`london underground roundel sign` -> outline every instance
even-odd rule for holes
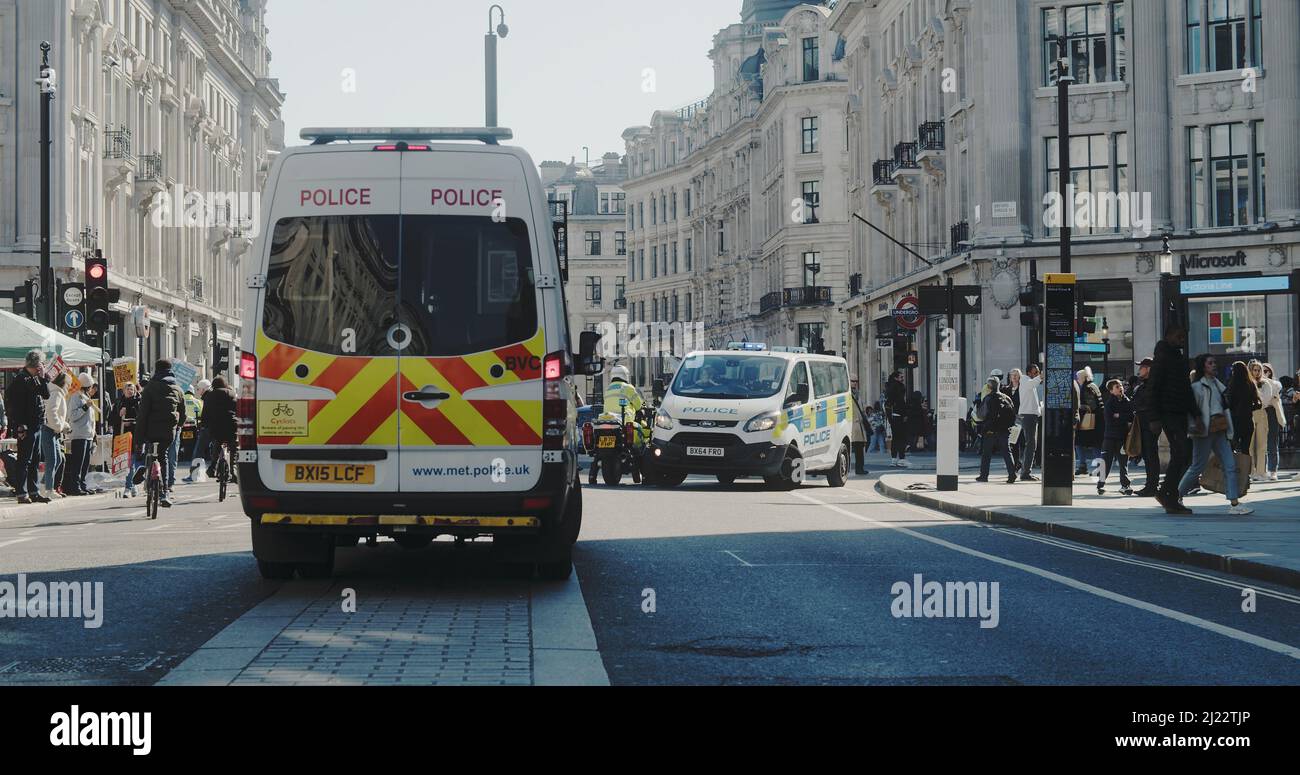
[[[892,314],[897,324],[908,329],[918,329],[925,323],[926,317],[921,314],[919,300],[916,296],[909,294],[901,299],[895,307]]]

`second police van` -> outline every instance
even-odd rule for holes
[[[578,354],[572,354],[560,266],[547,199],[534,163],[523,150],[500,145],[509,129],[321,129],[302,132],[312,145],[287,149],[270,172],[261,214],[264,226],[252,249],[240,363],[239,475],[242,504],[252,523],[252,547],[263,576],[329,575],[336,548],[384,535],[416,549],[445,534],[461,539],[489,536],[502,560],[532,564],[544,577],[566,578],[582,517],[577,467],[573,375],[599,372],[595,333],[582,333]]]
[[[691,352],[681,363],[656,414],[651,444],[646,456],[649,482],[663,486],[676,486],[690,474],[710,474],[726,485],[741,477],[762,477],[768,485],[781,488],[797,487],[807,476],[824,475],[832,486],[843,486],[848,479],[854,409],[847,364],[843,358],[809,353],[803,348],[769,348],[760,343],[733,343],[728,349]]]

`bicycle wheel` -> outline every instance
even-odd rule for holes
[[[160,487],[158,481],[151,479],[147,485],[147,504],[146,502],[147,517],[152,520],[156,520],[159,508],[160,494]]]
[[[218,467],[217,471],[219,486],[219,502],[223,502],[227,496],[227,487],[229,479],[229,468],[223,452],[218,462]]]

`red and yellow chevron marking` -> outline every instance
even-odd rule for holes
[[[259,331],[257,350],[261,378],[326,389],[336,394],[334,398],[309,400],[309,434],[301,437],[258,437],[261,445],[363,445],[427,447],[438,446],[536,446],[541,444],[541,400],[470,400],[463,395],[473,389],[540,379],[545,336],[541,330],[529,341],[486,352],[457,357],[401,357],[389,357],[338,356],[312,351],[273,341]],[[452,396],[431,410],[398,399],[401,394],[428,385],[436,386]],[[297,375],[299,365],[307,367],[305,378]],[[492,375],[495,366],[500,376]]]

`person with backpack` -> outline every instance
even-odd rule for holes
[[[1014,484],[1017,480],[1016,469],[1009,450],[1009,431],[1016,421],[1016,411],[1012,399],[1000,390],[1001,379],[997,377],[990,377],[987,382],[989,391],[981,401],[983,419],[982,423],[983,443],[980,474],[975,481],[980,482],[988,482],[991,459],[993,454],[1000,454],[1006,466],[1008,475],[1007,484]]]
[[[1123,383],[1117,379],[1111,379],[1106,383],[1107,395],[1104,406],[1105,417],[1103,447],[1103,467],[1098,476],[1097,489],[1098,495],[1104,494],[1104,487],[1114,462],[1118,458],[1121,492],[1125,495],[1133,495],[1128,470],[1128,457],[1123,448],[1135,417],[1132,403],[1125,393]]]
[[[173,374],[171,360],[163,358],[157,362],[154,373],[142,391],[136,421],[134,442],[142,451],[148,444],[155,443],[159,445],[159,462],[161,466],[164,491],[159,504],[169,508],[172,504],[171,484],[173,480],[175,460],[168,454],[186,418],[185,398],[180,386]],[[146,472],[141,466],[134,475],[134,485],[142,483]]]

